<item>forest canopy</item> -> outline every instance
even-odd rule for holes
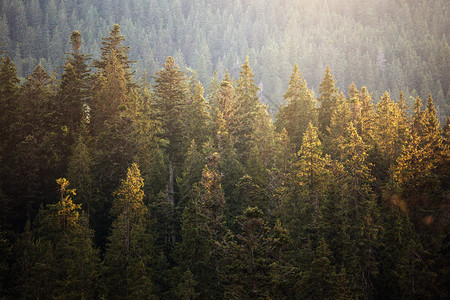
[[[450,119],[442,107],[447,102],[435,88],[420,89],[430,69],[437,70],[428,83],[440,82],[447,89],[448,47],[442,26],[448,22],[441,1],[428,2],[380,1],[357,10],[354,1],[336,2],[272,1],[263,10],[257,1],[232,1],[214,4],[204,1],[102,1],[100,5],[85,1],[1,1],[4,52],[0,59],[0,299],[330,299],[449,298],[449,245]],[[350,45],[344,61],[334,35],[341,30],[348,43],[366,38],[366,47]],[[398,43],[375,44],[393,37],[381,34],[371,41],[370,29],[383,30],[402,30]],[[358,52],[370,57],[375,50],[377,61],[368,60],[373,77],[358,65]],[[393,83],[391,64],[396,50],[400,80]],[[398,54],[405,49],[435,61],[410,59]],[[430,20],[419,27],[428,38],[417,34],[411,39],[417,20]],[[28,36],[48,38],[48,43],[26,44]],[[416,83],[405,79],[414,66]],[[379,15],[386,13],[386,24],[380,24]],[[42,32],[26,36],[29,29]],[[401,13],[403,24],[393,18]],[[295,29],[303,28],[303,35],[297,35]],[[440,45],[438,50],[424,47]],[[420,47],[414,43],[424,38]]]
[[[446,0],[382,0],[378,1],[360,0],[337,1],[333,0],[235,0],[218,2],[206,0],[111,0],[99,1],[79,0],[73,1],[51,0],[5,0],[0,2],[0,45],[15,62],[19,76],[26,77],[39,62],[50,72],[62,66],[64,53],[70,50],[69,37],[74,28],[83,34],[83,51],[97,59],[101,53],[99,46],[101,39],[114,23],[119,23],[127,39],[126,44],[131,47],[130,59],[138,62],[133,66],[139,76],[145,71],[150,75],[160,68],[168,55],[173,56],[183,70],[187,67],[196,71],[200,81],[206,86],[215,71],[220,79],[228,68],[232,77],[237,78],[242,61],[248,56],[255,74],[255,80],[271,112],[276,112],[287,86],[292,65],[298,63],[310,87],[317,93],[323,70],[330,64],[338,81],[336,86],[345,91],[352,81],[358,86],[366,86],[373,94],[376,103],[385,90],[396,96],[403,90],[408,104],[412,105],[417,95],[424,99],[431,93],[435,100],[439,119],[443,124],[450,113],[449,71],[450,63],[448,4]]]

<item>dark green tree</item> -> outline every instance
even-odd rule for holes
[[[242,157],[242,161],[246,161],[249,157],[250,139],[253,134],[255,119],[256,121],[256,115],[262,108],[258,95],[259,88],[255,82],[253,72],[249,64],[248,58],[247,56],[245,62],[241,67],[240,76],[235,84],[236,111],[235,132],[233,134],[236,140],[236,144],[235,145],[238,152]]]
[[[186,107],[188,92],[188,88],[185,75],[179,68],[172,57],[168,57],[163,65],[163,69],[157,72],[154,78],[155,82],[154,89],[154,106],[155,118],[160,122],[162,130],[161,137],[166,142],[165,147],[168,159],[168,170],[167,195],[169,203],[175,205],[174,185],[176,176],[175,172],[180,165],[184,154],[188,145],[184,145],[183,128],[183,111]]]
[[[152,283],[151,279],[152,273],[150,266],[152,250],[152,239],[148,230],[146,223],[148,211],[143,202],[144,194],[143,189],[143,181],[137,164],[132,164],[128,169],[126,177],[122,182],[119,188],[114,192],[115,198],[112,209],[115,218],[113,222],[111,233],[105,256],[105,269],[103,275],[107,289],[107,294],[108,298],[117,299],[126,299],[139,298],[143,299],[152,298]]]
[[[345,278],[345,273],[336,273],[335,267],[330,263],[331,252],[328,248],[328,246],[324,239],[322,239],[319,245],[316,249],[315,257],[311,264],[310,269],[302,275],[299,283],[301,290],[302,298],[307,299],[347,299],[351,298],[351,294],[349,293],[348,284]]]
[[[60,102],[60,110],[62,121],[69,131],[72,139],[69,143],[73,141],[75,134],[81,123],[88,100],[89,76],[90,71],[87,63],[89,59],[89,55],[81,54],[81,34],[76,30],[70,35],[71,52],[68,53],[61,78],[61,84],[60,84],[57,97]]]
[[[278,283],[283,281],[283,276],[287,276],[282,271],[285,263],[283,260],[286,253],[286,248],[290,241],[287,231],[278,221],[272,229],[265,222],[263,218],[263,213],[258,207],[248,207],[241,216],[237,217],[236,221],[239,227],[239,232],[234,239],[227,242],[224,249],[227,262],[227,269],[226,276],[228,284],[225,293],[225,298],[232,299],[254,299],[283,298],[286,296],[277,292]]]
[[[30,289],[32,297],[60,297],[68,299],[76,299],[80,296],[87,299],[93,299],[98,295],[99,283],[98,279],[99,273],[99,261],[98,252],[93,246],[93,232],[89,227],[87,216],[81,213],[81,205],[74,203],[71,197],[75,195],[75,189],[68,189],[69,183],[66,179],[62,178],[56,181],[60,187],[60,202],[48,205],[45,209],[41,208],[36,220],[33,234],[36,240],[34,246],[37,251],[36,259],[31,267]]]

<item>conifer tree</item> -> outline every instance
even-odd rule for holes
[[[215,237],[212,232],[210,227],[207,225],[209,222],[208,218],[201,209],[202,203],[199,202],[200,198],[201,189],[197,184],[192,191],[186,207],[183,212],[181,231],[181,243],[177,244],[174,251],[175,259],[178,265],[175,271],[179,285],[186,286],[183,282],[184,276],[188,271],[192,277],[191,282],[195,282],[195,286],[192,290],[201,297],[210,297],[214,295],[220,296],[220,289],[218,289],[218,274],[216,268],[218,262],[215,261],[218,249],[215,243]],[[178,287],[177,292],[181,292]]]
[[[62,122],[69,130],[71,138],[68,142],[69,144],[73,141],[75,133],[81,124],[84,108],[88,100],[88,89],[89,69],[87,63],[89,56],[81,53],[81,34],[76,30],[72,32],[70,39],[70,43],[72,47],[72,51],[67,56],[63,71],[57,97],[60,102],[60,110]]]
[[[236,219],[239,229],[239,234],[236,235],[236,239],[227,242],[224,249],[227,262],[227,273],[226,275],[228,283],[225,293],[225,298],[236,299],[255,299],[276,298],[285,296],[274,292],[277,291],[277,284],[274,280],[276,277],[279,281],[283,281],[281,269],[285,263],[283,260],[286,254],[286,248],[289,243],[289,238],[286,229],[284,229],[278,221],[272,229],[267,225],[263,218],[263,213],[258,207],[248,207],[241,216]]]
[[[286,106],[281,106],[277,115],[275,125],[276,130],[279,132],[284,128],[286,129],[291,141],[295,146],[296,152],[300,149],[302,138],[305,131],[309,123],[316,124],[317,120],[317,114],[312,91],[308,89],[307,85],[300,72],[296,63],[295,65],[289,83],[288,89],[283,96],[286,102]]]
[[[128,59],[128,53],[129,47],[122,45],[126,38],[120,34],[120,26],[116,23],[110,31],[110,35],[106,38],[102,38],[101,59],[94,61],[93,65],[101,72],[102,70],[106,70],[109,61],[111,56],[115,56],[118,61],[122,66],[125,73],[125,78],[128,86],[132,83],[132,77],[135,72],[131,70],[131,64],[135,62]]]
[[[111,207],[110,199],[113,192],[119,184],[119,178],[125,174],[129,165],[139,150],[139,130],[137,119],[138,117],[135,98],[137,97],[136,91],[128,89],[124,68],[113,52],[108,59],[105,69],[95,79],[92,95],[92,104],[89,122],[89,132],[94,136],[93,163],[93,176],[99,179],[95,181],[96,198],[94,210],[97,215],[93,217],[100,222],[95,222],[96,240],[102,247],[105,245],[110,219],[108,212]]]
[[[18,90],[18,86],[19,80],[17,76],[17,72],[14,64],[8,56],[5,58],[0,58],[0,64],[1,62],[0,71],[0,106],[2,107],[2,111],[0,115],[0,140],[5,142],[10,138],[8,132],[9,127],[12,122],[11,117],[11,112],[14,111],[17,94]],[[6,144],[2,143],[2,148],[6,146]],[[2,155],[4,155],[2,149],[0,148]]]
[[[374,109],[374,105],[372,102],[372,93],[368,93],[367,88],[362,86],[360,93],[360,99],[361,107],[360,114],[357,119],[355,126],[357,127],[358,133],[362,138],[364,142],[370,145],[373,143],[374,119],[375,110]]]
[[[126,177],[122,182],[120,186],[114,193],[115,197],[113,204],[112,211],[115,216],[113,223],[105,258],[105,270],[103,275],[106,283],[108,297],[115,299],[128,299],[139,298],[143,299],[152,298],[152,292],[151,271],[150,267],[152,239],[147,229],[146,220],[148,211],[143,202],[144,194],[143,189],[143,181],[137,164],[132,164],[128,169]]]
[[[439,123],[436,117],[433,101],[430,95],[427,103],[427,107],[425,111],[421,111],[421,103],[420,98],[417,98],[414,106],[414,114],[412,118],[411,131],[408,142],[403,146],[401,155],[398,157],[394,173],[394,179],[403,196],[407,199],[410,207],[413,219],[416,222],[424,216],[419,211],[426,208],[433,215],[434,215],[443,198],[441,180],[445,180],[445,175],[441,177],[439,173],[445,174],[446,166],[448,148],[443,145],[442,137],[439,128]]]
[[[198,298],[200,294],[196,292],[195,291],[195,287],[197,286],[197,282],[194,280],[192,272],[188,269],[183,273],[182,280],[177,286],[175,291],[175,295],[176,295],[178,299],[189,300]]]
[[[207,140],[209,134],[209,130],[208,126],[210,123],[209,106],[204,97],[204,91],[203,87],[200,82],[197,82],[192,84],[191,90],[185,107],[186,112],[184,116],[185,120],[183,120],[183,130],[185,133],[185,140],[184,144],[188,145],[194,138],[200,146]]]
[[[348,289],[348,284],[345,279],[345,273],[336,274],[335,268],[330,261],[331,252],[328,248],[328,245],[323,238],[316,250],[315,258],[311,264],[310,269],[304,274],[300,281],[300,283],[302,298],[309,299],[315,299],[319,298],[324,299],[347,299],[351,296]]]
[[[379,284],[383,284],[379,293],[381,296],[394,297],[402,297],[406,295],[413,298],[427,297],[435,285],[436,279],[436,274],[430,270],[430,253],[425,250],[413,225],[408,216],[408,207],[402,198],[398,196],[392,197],[390,205],[385,209],[381,215],[385,224],[389,224],[382,233],[383,250],[380,259],[380,279]]]
[[[204,156],[197,148],[197,142],[193,139],[186,155],[186,158],[184,162],[182,173],[182,177],[176,180],[180,186],[180,191],[183,202],[187,199],[194,184],[200,181],[202,172],[204,165],[205,160]]]
[[[275,144],[275,133],[270,116],[267,110],[267,106],[263,105],[255,114],[252,126],[252,134],[250,137],[249,146],[250,148],[248,157],[245,163],[247,173],[251,176],[263,187],[267,186],[269,179],[269,175],[267,171],[272,167],[275,160],[274,154]]]
[[[93,231],[89,228],[87,216],[80,213],[81,205],[73,203],[72,196],[76,195],[74,189],[68,189],[69,183],[66,179],[62,178],[56,181],[60,187],[60,201],[55,204],[50,204],[46,209],[42,207],[37,218],[35,228],[36,247],[38,255],[31,269],[31,283],[36,297],[62,297],[68,299],[76,299],[80,296],[89,299],[93,299],[97,293],[99,269],[98,253],[93,247]]]
[[[269,207],[268,195],[266,194],[264,189],[259,186],[252,177],[248,175],[244,175],[238,182],[235,187],[233,194],[226,202],[226,215],[229,228],[234,228],[234,221],[236,217],[242,214],[247,207],[258,207],[267,214]]]
[[[415,100],[413,107],[413,114],[411,118],[411,131],[417,135],[419,136],[423,136],[425,129],[425,124],[424,126],[425,120],[425,115],[423,111],[422,110],[422,102],[421,100],[418,96]]]
[[[320,203],[326,182],[326,177],[328,173],[327,166],[329,163],[329,157],[323,157],[322,154],[321,143],[318,137],[316,128],[310,123],[309,124],[303,139],[302,146],[298,154],[298,160],[296,164],[295,180],[302,190],[307,201],[310,201],[309,205],[312,209],[313,217],[313,221],[316,221],[319,213]]]
[[[197,283],[198,292],[201,297],[222,297],[221,292],[222,287],[219,278],[219,271],[221,267],[221,250],[218,246],[223,240],[225,233],[224,218],[225,200],[221,184],[221,177],[218,173],[218,161],[221,156],[217,153],[213,153],[207,159],[207,164],[203,170],[201,179],[193,188],[190,194],[189,202],[183,212],[181,234],[182,242],[176,246],[175,254],[178,265],[176,272],[179,276],[188,270],[191,271],[194,279]]]
[[[328,134],[324,137],[324,149],[326,153],[330,155],[332,159],[336,159],[338,155],[338,145],[342,139],[345,135],[347,129],[352,119],[352,113],[346,100],[342,94],[337,98],[336,107],[334,111],[331,116],[329,128],[328,126],[327,131]]]
[[[297,155],[293,158],[289,169],[281,187],[277,190],[277,198],[279,198],[280,208],[279,208],[281,219],[290,233],[292,238],[294,247],[301,250],[294,252],[294,258],[298,265],[306,265],[310,262],[313,246],[318,238],[317,231],[323,224],[320,223],[321,219],[321,212],[326,202],[329,185],[331,181],[330,172],[330,160],[329,156],[322,156],[322,150],[321,143],[317,135],[317,128],[310,123],[304,136],[302,146]]]
[[[242,155],[242,161],[246,161],[249,156],[248,149],[250,149],[249,143],[255,127],[254,124],[257,112],[262,108],[258,95],[259,88],[255,82],[253,73],[248,61],[248,56],[242,66],[239,79],[236,81],[235,86],[236,108],[237,106],[236,115],[237,118],[234,136],[236,139],[236,148],[239,154]]]
[[[10,156],[4,162],[10,165],[3,192],[7,195],[13,195],[16,200],[11,208],[13,213],[17,214],[16,225],[23,226],[26,220],[26,211],[28,210],[31,218],[35,215],[41,202],[45,199],[53,199],[55,195],[55,183],[53,179],[57,177],[61,160],[58,146],[56,141],[61,129],[55,116],[54,87],[53,81],[42,66],[39,64],[21,87],[16,108],[16,117],[12,125],[10,135],[14,138]]]
[[[318,128],[321,135],[327,135],[327,128],[330,124],[332,114],[336,107],[337,96],[338,91],[335,87],[336,82],[331,74],[330,68],[328,65],[325,71],[324,76],[319,86],[319,90],[320,96],[318,99],[320,106],[318,112],[318,119],[319,124]]]
[[[94,194],[93,190],[94,186],[93,171],[93,160],[92,149],[89,147],[92,140],[89,135],[87,127],[85,123],[83,123],[80,128],[78,137],[72,146],[72,154],[69,159],[68,168],[68,177],[77,189],[77,200],[81,203],[84,210],[90,215],[90,211],[92,207],[94,198]]]
[[[0,58],[0,107],[2,107],[0,114],[0,140],[2,141],[0,144],[0,192],[1,210],[0,219],[4,221],[12,216],[8,216],[9,204],[9,197],[4,193],[8,191],[7,183],[11,171],[11,161],[14,154],[14,144],[17,143],[16,135],[12,134],[14,132],[11,126],[14,124],[18,102],[19,79],[17,77],[17,72],[15,66],[8,56],[5,58]]]
[[[393,178],[393,168],[396,160],[399,156],[402,148],[406,141],[406,139],[409,134],[407,126],[406,126],[403,114],[398,107],[390,97],[389,93],[385,92],[385,93],[377,105],[377,108],[375,116],[374,147],[371,154],[371,162],[374,163],[373,175],[377,178],[377,183],[381,185],[384,184]]]
[[[376,251],[379,246],[379,234],[383,228],[379,225],[379,210],[373,193],[370,186],[374,179],[370,172],[370,165],[367,160],[368,155],[367,151],[367,147],[357,133],[352,123],[350,123],[345,136],[339,145],[340,153],[340,158],[346,171],[343,188],[343,196],[348,200],[349,235],[352,242],[350,248],[347,253],[353,253],[346,263],[347,277],[352,284],[352,291],[354,295],[360,295],[363,297],[370,297],[374,291],[372,290],[378,274],[378,262],[375,255]]]
[[[174,181],[176,177],[175,171],[181,162],[183,154],[185,150],[183,143],[183,126],[182,119],[183,111],[186,107],[188,88],[185,75],[179,68],[172,57],[168,57],[165,62],[162,70],[158,71],[154,78],[155,82],[154,89],[154,101],[155,117],[161,124],[162,131],[161,138],[167,141],[166,148],[168,159],[168,172],[169,176],[167,186],[167,195],[169,203],[174,205],[175,201],[174,188]]]
[[[239,123],[239,119],[236,113],[238,108],[235,99],[235,89],[232,82],[230,75],[227,70],[219,86],[216,94],[211,96],[210,104],[213,115],[215,119],[218,118],[218,113],[220,113],[226,124],[227,131],[231,134],[235,134],[237,125]],[[217,120],[213,121],[217,123]]]

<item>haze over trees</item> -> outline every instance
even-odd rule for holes
[[[61,298],[66,299],[247,299],[450,298],[448,266],[450,143],[450,120],[444,107],[437,107],[434,94],[411,91],[421,87],[406,80],[392,83],[389,51],[417,48],[408,37],[415,22],[409,19],[420,8],[420,20],[429,20],[432,11],[436,20],[421,27],[431,38],[421,46],[421,55],[444,61],[449,57],[445,34],[435,35],[447,21],[434,1],[425,5],[386,1],[368,5],[363,13],[349,3],[318,5],[300,1],[272,2],[264,9],[254,1],[209,4],[205,1],[107,1],[100,3],[51,1],[2,1],[2,29],[25,27],[53,33],[29,35],[17,30],[1,37],[7,50],[0,60],[0,298],[11,299]],[[351,62],[337,60],[338,53],[320,59],[320,52],[328,53],[328,47],[302,52],[310,31],[330,35],[328,28],[338,20],[343,27],[332,31],[367,40],[367,57],[376,48],[378,69],[370,78],[359,65],[357,46]],[[370,31],[360,35],[346,27],[357,22],[366,30],[378,28],[404,31],[404,41],[381,48],[370,46],[388,37],[370,40]],[[415,66],[417,79],[427,75],[431,68],[442,68],[432,76],[432,83],[449,71],[445,64],[418,63],[399,55],[398,68]],[[28,36],[50,38],[41,50],[31,49],[26,59],[21,55]],[[116,24],[100,33],[104,21],[112,25],[114,17],[121,16],[124,26]],[[276,97],[283,104],[271,110],[265,101]],[[387,24],[381,24],[373,17],[388,10]],[[293,39],[296,25],[306,28],[303,37]],[[56,38],[76,21],[80,29]],[[409,11],[401,25],[391,16]],[[16,45],[18,57],[10,58],[10,45]],[[231,52],[221,52],[220,36]],[[44,68],[62,64],[55,74]],[[371,84],[378,90],[392,90],[374,96]],[[310,47],[322,44],[321,38],[315,37]],[[228,17],[226,30],[221,27],[223,15]],[[168,57],[178,42],[184,46]],[[36,61],[57,50],[56,56]],[[67,35],[70,47],[61,46]],[[422,47],[440,44],[431,51]],[[98,29],[102,40],[95,43]],[[293,48],[286,52],[287,40]]]
[[[0,44],[15,63],[19,76],[26,77],[39,62],[50,72],[62,65],[64,53],[70,50],[69,36],[75,28],[83,34],[83,51],[97,59],[102,53],[98,45],[114,23],[119,23],[127,39],[126,44],[131,47],[130,59],[137,62],[133,67],[140,76],[144,71],[151,75],[163,64],[167,56],[172,56],[184,71],[185,66],[195,70],[202,85],[207,86],[215,70],[221,79],[227,68],[232,76],[237,79],[243,59],[248,56],[264,101],[272,113],[276,112],[288,85],[290,72],[294,63],[298,64],[310,87],[318,93],[323,70],[330,64],[340,90],[345,90],[353,81],[358,87],[365,86],[373,93],[375,103],[386,90],[396,96],[403,90],[408,105],[412,105],[417,95],[424,99],[431,93],[434,97],[440,122],[444,123],[450,113],[449,82],[448,3],[444,0],[385,0],[375,1],[361,0],[339,1],[319,0],[315,1],[301,0],[235,0],[218,3],[205,0],[111,0],[98,2],[83,0],[72,1],[52,0],[5,0],[0,3]]]

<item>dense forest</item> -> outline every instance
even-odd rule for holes
[[[1,294],[2,298],[41,299],[137,299],[242,299],[447,298],[449,278],[449,170],[450,121],[440,127],[433,98],[416,98],[410,116],[404,93],[392,97],[387,91],[375,105],[367,88],[351,84],[346,94],[339,92],[329,66],[325,69],[316,98],[295,63],[280,107],[273,123],[261,95],[248,59],[242,63],[237,81],[226,71],[222,79],[214,77],[206,93],[196,74],[181,71],[172,57],[168,57],[156,73],[136,77],[119,25],[114,25],[102,42],[100,58],[95,60],[81,51],[82,35],[74,30],[70,37],[71,49],[66,55],[61,76],[49,73],[39,63],[22,83],[9,56],[1,57],[0,74],[0,188],[1,219],[0,262]]]
[[[99,1],[80,0],[2,0],[0,4],[0,44],[15,63],[19,76],[26,77],[39,62],[50,72],[62,65],[63,53],[70,51],[69,37],[74,28],[83,34],[83,50],[98,59],[101,53],[98,44],[113,24],[118,23],[127,39],[127,45],[131,47],[130,57],[139,76],[145,71],[151,75],[163,64],[167,56],[173,56],[180,67],[196,70],[199,79],[206,87],[215,70],[222,79],[227,68],[232,76],[237,79],[241,63],[247,55],[255,75],[255,80],[271,113],[275,113],[282,102],[293,64],[298,63],[310,87],[317,92],[323,71],[329,64],[338,80],[337,87],[344,91],[353,81],[357,86],[366,86],[373,94],[376,103],[386,90],[396,96],[403,90],[408,105],[412,106],[415,98],[419,96],[425,100],[430,92],[435,100],[439,121],[445,124],[445,118],[450,115],[450,95],[449,88],[450,48],[448,43],[449,13],[448,0],[345,0],[233,0],[225,1],[195,0],[106,0]]]
[[[444,1],[379,1],[377,5],[367,2],[367,10],[348,10],[351,4],[322,1],[274,1],[262,10],[253,0],[209,4],[204,1],[103,1],[98,5],[87,1],[5,1],[0,2],[2,40],[5,51],[0,58],[0,299],[397,299],[449,298],[450,120],[443,107],[448,86],[448,47],[443,27],[447,22]],[[314,19],[314,34],[355,34],[347,43],[365,40],[365,50],[348,46],[348,60],[340,61],[337,45],[319,47],[324,40],[306,34],[295,39],[289,29],[296,24],[304,28]],[[349,28],[356,22],[363,28],[402,29],[404,42],[373,46],[375,42],[394,37],[378,33],[378,40]],[[244,27],[238,32],[220,27],[225,14],[232,18],[225,23]],[[393,52],[407,50],[415,57],[421,52],[420,63],[399,53],[394,60]],[[388,24],[380,24],[376,16],[385,11],[391,12]],[[366,56],[372,78],[358,62],[358,55]],[[104,21],[113,24],[116,17],[123,21],[123,28],[117,24],[105,29]],[[424,39],[420,45],[411,45],[411,34]],[[417,28],[411,27],[414,18],[426,21]],[[389,90],[376,96],[370,87]],[[407,11],[402,25],[394,19]],[[442,86],[421,88],[429,75],[428,83]],[[335,47],[325,62],[319,55],[330,51]],[[398,78],[391,73],[393,60],[396,64]],[[441,97],[441,116],[434,97]],[[266,37],[273,41],[267,53]],[[77,25],[84,30],[66,32]],[[222,54],[223,46],[235,52]],[[141,34],[137,28],[153,28]],[[301,52],[305,43],[311,52]],[[179,46],[172,57],[167,53]],[[338,20],[344,28],[334,28]]]

